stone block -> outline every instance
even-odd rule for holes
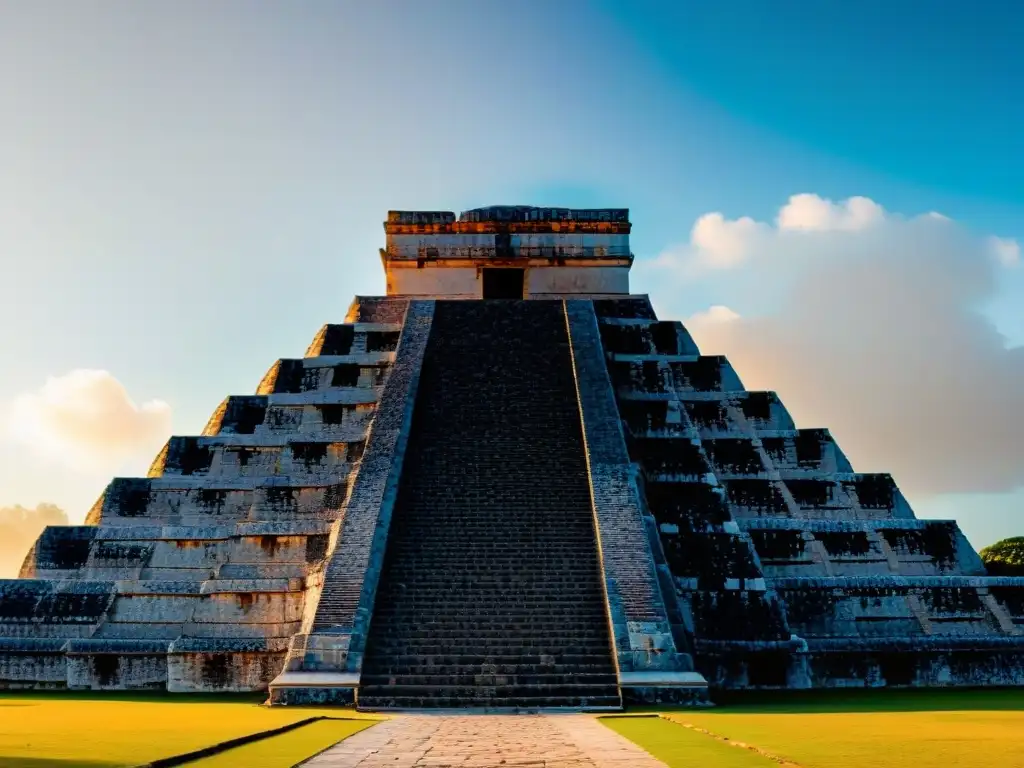
[[[107,653],[67,653],[67,688],[74,690],[166,690],[168,679],[168,666],[166,653],[155,655]]]

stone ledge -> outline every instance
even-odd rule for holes
[[[66,654],[73,655],[166,655],[171,645],[171,641],[136,639],[112,639],[80,638],[69,640],[63,649]]]
[[[267,395],[268,407],[277,406],[334,405],[364,405],[375,404],[379,399],[383,386],[375,387],[339,387],[323,390],[315,390],[297,393],[275,393]]]
[[[335,673],[321,672],[312,672],[284,671],[270,683],[271,688],[290,687],[333,688],[331,687],[353,688],[358,687],[360,674],[352,672],[339,672]]]
[[[287,489],[296,492],[321,490],[343,484],[351,471],[359,463],[346,461],[323,467],[327,476],[293,475],[286,474],[251,476],[164,475],[145,479],[151,482],[147,490],[151,493],[168,492],[218,491],[229,492],[257,492],[272,489]],[[210,515],[210,512],[197,505],[196,509],[188,509],[183,512],[172,513],[177,516],[191,515]]]
[[[624,671],[619,673],[619,683],[621,687],[660,687],[665,686],[705,688],[709,685],[701,673],[682,671],[678,672],[666,670],[646,670],[642,671]]]
[[[63,637],[0,637],[0,653],[62,653],[69,639]]]
[[[285,671],[269,683],[269,703],[273,705],[296,706],[325,705],[354,705],[358,683],[359,673],[340,673]]]
[[[1024,577],[972,576],[922,576],[878,575],[874,576],[822,577],[817,576],[776,578],[771,581],[776,590],[812,589],[837,589],[891,588],[898,589],[927,588],[968,588],[1009,587],[1024,588]]]
[[[367,352],[342,355],[324,355],[308,356],[301,359],[305,368],[331,367],[346,364],[358,365],[367,367],[393,363],[396,356],[396,351],[379,351],[375,352]]]
[[[806,530],[813,532],[870,532],[877,529],[915,530],[923,530],[934,524],[956,524],[956,520],[939,519],[889,518],[842,520],[778,517],[768,517],[764,518],[740,518],[736,521],[740,529],[747,531]]]
[[[713,653],[773,651],[789,651],[794,653],[839,652],[853,652],[935,650],[990,650],[1011,649],[1024,651],[1024,637],[1014,636],[969,635],[965,636],[940,636],[894,637],[871,637],[815,638],[767,641],[717,640],[695,639],[695,647],[699,654]]]
[[[209,653],[279,653],[287,651],[288,638],[214,638],[180,637],[171,643],[168,650],[168,654]]]
[[[927,636],[896,638],[831,638],[807,639],[808,652],[851,651],[915,651],[924,650],[947,651],[978,651],[1011,650],[1017,653],[1024,652],[1024,637],[1018,636],[951,635],[943,636]]]

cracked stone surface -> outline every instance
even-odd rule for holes
[[[390,766],[395,768],[428,767],[488,768],[492,766],[506,768],[665,768],[665,764],[655,759],[631,742],[599,723],[597,718],[585,715],[418,715],[396,717],[358,733],[302,764],[311,768],[371,768]]]

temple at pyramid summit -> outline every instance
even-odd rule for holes
[[[202,435],[171,437],[144,478],[114,478],[80,526],[47,527],[27,555],[19,579],[0,581],[0,688],[13,689],[167,690],[172,692],[267,691],[272,704],[353,703],[366,710],[438,708],[612,710],[640,702],[707,704],[723,689],[1023,685],[1024,681],[1024,578],[990,577],[954,521],[918,520],[890,475],[857,473],[826,429],[797,427],[773,392],[747,391],[726,358],[701,354],[681,323],[657,318],[647,297],[630,293],[629,211],[496,206],[461,213],[389,211],[385,225],[386,296],[354,298],[342,322],[322,326],[303,356],[277,360],[251,395],[230,395],[215,411]]]

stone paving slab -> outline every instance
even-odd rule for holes
[[[309,768],[379,768],[385,766],[396,768],[513,768],[666,768],[664,764],[599,722],[597,718],[585,715],[411,715],[396,717],[353,735],[303,764]]]

